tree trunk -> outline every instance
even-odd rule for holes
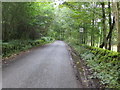
[[[94,18],[92,21],[93,30],[92,28],[91,35],[91,46],[94,46]]]
[[[113,17],[113,24],[112,22],[111,28],[106,38],[107,41],[109,39],[114,27],[115,23],[115,17]],[[104,45],[104,41],[100,46],[100,48],[103,48],[105,44]]]
[[[115,26],[118,33],[117,35],[118,37],[117,41],[118,41],[117,47],[117,51],[120,52],[120,29],[119,24],[120,26],[119,17],[119,2],[115,2],[111,3],[113,4],[113,11],[115,18]]]
[[[120,52],[120,20],[119,22],[120,18],[120,3],[118,3],[118,20],[119,18],[118,23],[118,50],[116,51]]]
[[[103,30],[103,40],[105,47],[105,49],[107,49],[107,45],[106,34],[106,27],[105,23],[106,19],[105,14],[105,6],[104,2],[101,3],[102,7],[102,18]],[[100,48],[102,48],[101,45]]]
[[[111,31],[112,31],[112,27],[111,18],[111,9],[110,2],[108,2],[108,6],[109,14],[109,31]],[[112,32],[110,34],[110,35],[108,43],[109,45],[108,50],[111,50],[111,44]]]

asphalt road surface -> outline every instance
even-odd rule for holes
[[[3,68],[2,77],[3,88],[79,88],[81,87],[77,80],[75,76],[75,74],[72,67],[70,57],[68,53],[67,48],[65,43],[61,41],[56,41],[53,43],[49,44],[42,47],[37,48],[24,55],[20,56],[17,57],[16,60],[15,60],[6,67]]]

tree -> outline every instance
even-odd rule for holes
[[[117,51],[120,52],[120,24],[119,17],[120,19],[119,15],[120,17],[120,11],[119,13],[120,9],[119,6],[119,2],[113,2],[114,13],[115,19],[115,26],[118,33],[118,40]]]
[[[46,3],[32,2],[3,2],[2,7],[3,11],[2,16],[3,16],[2,21],[2,27],[3,27],[2,29],[3,33],[2,38],[3,36],[3,41],[7,42],[7,41],[19,39],[18,40],[32,39],[33,40],[41,37],[46,35],[48,27],[49,27],[51,22],[52,22],[53,16],[53,7],[49,4],[51,3],[45,2]]]
[[[109,31],[111,31],[109,41],[108,40],[109,44],[108,50],[111,50],[111,44],[112,32],[112,26],[111,13],[111,7],[110,2],[108,2],[108,6],[109,14]]]
[[[105,49],[107,49],[107,45],[106,34],[106,25],[105,20],[106,22],[105,11],[105,3],[103,2],[101,3],[102,7],[102,18],[103,30],[103,40],[105,47]],[[101,48],[102,48],[101,44],[100,47]]]

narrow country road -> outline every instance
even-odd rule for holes
[[[2,79],[3,77],[3,88],[80,88],[81,86],[77,80],[76,79],[75,74],[73,70],[73,68],[71,64],[70,57],[68,53],[67,48],[64,42],[60,41],[55,41],[54,43],[45,45],[45,46],[40,47],[33,50],[26,54],[16,58],[18,60],[15,60],[7,66],[3,68]]]

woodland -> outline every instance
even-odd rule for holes
[[[90,68],[92,72],[92,76],[89,78],[95,78],[99,79],[102,86],[102,87],[113,88],[120,88],[120,2],[67,2],[57,1],[55,2],[2,2],[2,54],[2,58],[8,58],[12,55],[28,49],[34,47],[50,43],[56,40],[60,40],[65,42],[70,46],[77,52],[79,53],[79,57],[80,57],[85,61],[86,65]]]

